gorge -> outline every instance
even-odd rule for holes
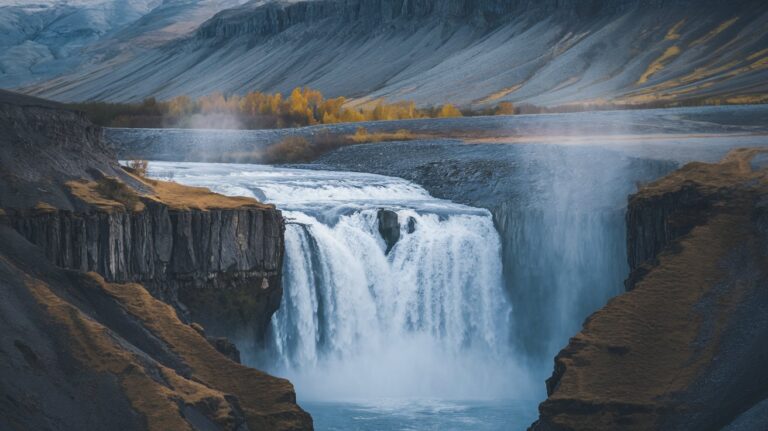
[[[654,306],[627,323],[619,305],[666,287],[641,287],[658,278],[655,267],[676,258],[674,245],[718,217],[719,208],[732,208],[740,218],[754,213],[755,232],[761,232],[761,155],[736,152],[717,165],[734,147],[766,147],[765,107],[714,108],[394,122],[377,128],[486,130],[494,133],[348,146],[332,151],[311,164],[279,167],[166,160],[194,157],[191,146],[209,146],[199,157],[246,147],[257,150],[289,133],[345,132],[351,125],[247,132],[110,130],[105,134],[121,158],[167,159],[149,163],[148,178],[119,166],[97,127],[55,104],[4,92],[2,208],[7,294],[33,299],[57,330],[73,347],[46,347],[47,335],[30,342],[25,324],[9,319],[2,346],[9,358],[0,375],[15,404],[19,385],[40,369],[66,383],[72,362],[58,362],[46,351],[71,352],[77,376],[115,376],[122,386],[104,386],[104,400],[113,400],[114,421],[136,416],[117,399],[138,402],[135,378],[161,393],[156,410],[134,407],[149,420],[160,417],[200,430],[200,419],[230,430],[246,422],[250,429],[311,429],[311,418],[297,406],[292,384],[235,363],[230,358],[287,378],[297,385],[298,402],[314,416],[317,428],[404,428],[430,422],[444,429],[498,430],[502,423],[522,430],[536,420],[535,404],[547,396],[533,429],[643,429],[649,424],[696,420],[721,426],[759,421],[762,375],[755,367],[763,354],[752,342],[730,345],[695,331],[691,333],[707,354],[736,355],[756,384],[714,415],[684,413],[693,398],[710,405],[714,386],[699,384],[702,367],[685,368],[684,396],[662,404],[617,398],[610,392],[597,399],[572,382],[585,374],[599,395],[606,385],[586,362],[641,360],[653,352],[643,345],[614,341],[604,326],[647,328]],[[58,403],[57,421],[94,424],[52,395],[31,401],[6,421],[25,426],[35,417],[22,413],[45,403]],[[712,371],[729,377],[716,391],[737,394],[746,378],[727,367]],[[675,301],[685,322],[690,311],[710,316],[706,295],[692,302]],[[711,330],[739,334],[750,311],[745,309]],[[41,315],[25,301],[8,297],[9,315]],[[208,396],[180,389],[186,378],[203,385]],[[94,361],[106,348],[120,360],[106,367]],[[586,320],[585,332],[568,341],[585,319],[608,301],[608,305]],[[75,399],[85,396],[76,380],[67,383]],[[565,345],[550,379],[552,358]],[[752,257],[761,259],[759,235],[756,244]],[[610,416],[591,416],[595,406]],[[761,286],[758,272],[751,286]]]
[[[751,431],[768,429],[768,85],[768,2],[764,0],[0,0],[0,431],[516,431]]]
[[[184,162],[151,162],[152,175],[233,195],[250,196],[279,205],[289,218],[286,233],[286,295],[272,322],[272,336],[266,352],[248,352],[244,357],[295,382],[320,427],[355,428],[355,417],[383,427],[412,426],[420,421],[446,420],[441,429],[460,429],[464,419],[480,429],[500,419],[521,430],[532,422],[535,402],[544,396],[542,383],[551,372],[550,361],[591,313],[625,290],[625,281],[640,259],[626,244],[635,242],[626,214],[627,196],[691,160],[715,162],[737,146],[765,146],[764,107],[744,107],[558,115],[537,117],[412,121],[365,125],[373,130],[485,129],[507,138],[436,139],[356,145],[335,150],[310,165],[276,168],[248,165]],[[494,307],[508,307],[509,332],[491,331],[493,342],[477,351],[476,341],[489,338],[474,331],[481,322],[502,322],[482,303],[471,302],[454,327],[475,341],[433,361],[432,346],[445,350],[452,326],[422,326],[418,319],[403,329],[397,309],[428,323],[431,310],[454,310],[452,297],[433,294],[434,264],[448,262],[455,270],[437,279],[446,295],[463,282],[460,276],[470,264],[472,275],[487,277],[490,259],[462,261],[467,256],[441,243],[491,224],[495,240],[483,235],[483,246],[497,247],[498,286],[485,278],[468,283],[478,299],[495,290]],[[255,131],[251,132],[110,130],[125,155],[168,160],[196,157],[203,160],[217,153],[262,148],[285,134],[344,133],[355,126],[337,125],[286,131]],[[430,213],[438,215],[438,224],[428,232],[432,248],[427,261],[406,253],[428,247],[420,235]],[[396,213],[399,239],[391,243],[382,210]],[[461,206],[475,215],[472,223],[459,229],[450,223]],[[343,305],[341,316],[328,316],[324,301]],[[403,306],[415,291],[424,303],[413,309]],[[391,341],[428,334],[418,345]],[[488,255],[471,242],[463,245],[476,257]],[[667,245],[667,240],[644,254],[643,261]],[[647,233],[656,234],[666,227],[649,227]],[[399,290],[403,280],[416,291]],[[501,368],[491,359],[502,353]],[[381,294],[393,290],[397,297]],[[386,351],[396,349],[396,358]]]

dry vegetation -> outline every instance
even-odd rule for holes
[[[280,93],[270,94],[253,91],[242,96],[217,93],[196,99],[181,95],[166,102],[150,98],[139,104],[126,104],[95,102],[72,104],[72,108],[83,111],[98,125],[112,127],[123,127],[238,128],[251,129],[296,127],[325,124],[429,118],[448,118],[472,115],[510,115],[515,113],[514,106],[508,102],[502,102],[492,108],[481,110],[460,110],[453,105],[447,104],[430,108],[417,108],[414,102],[404,102],[388,103],[383,100],[377,100],[362,107],[349,107],[347,98],[341,97],[326,99],[319,91],[308,88],[296,88],[286,98]]]
[[[94,206],[103,211],[110,211],[124,208],[135,211],[143,210],[144,206],[140,197],[135,190],[116,177],[109,177],[105,176],[95,181],[81,180],[75,180],[67,182],[66,184],[72,194],[79,199]]]
[[[630,200],[630,207],[661,210],[665,198],[673,197],[683,189],[693,189],[711,204],[705,214],[698,214],[690,232],[676,239],[659,254],[632,291],[615,298],[586,321],[583,329],[556,358],[559,379],[552,383],[553,392],[540,410],[553,425],[569,429],[612,430],[616,429],[643,430],[656,428],[660,416],[686,414],[676,401],[681,394],[697,393],[701,380],[713,385],[709,367],[721,352],[719,344],[730,328],[728,317],[751,293],[763,289],[756,275],[734,277],[746,268],[763,268],[765,244],[753,216],[758,196],[764,196],[768,182],[768,171],[751,169],[750,159],[764,150],[742,149],[732,151],[720,164],[692,163],[644,188]],[[691,222],[700,210],[682,205],[668,215],[665,223]],[[733,262],[738,249],[738,256],[749,256],[749,262]]]
[[[196,429],[186,420],[181,406],[193,407],[223,430],[237,428],[236,412],[232,408],[233,404],[242,409],[250,429],[292,430],[301,428],[305,416],[292,401],[293,389],[289,382],[232,362],[214,349],[195,327],[182,323],[171,306],[151,296],[148,291],[138,284],[111,284],[95,273],[76,275],[82,288],[96,295],[111,298],[117,307],[151,330],[153,335],[170,348],[184,368],[188,367],[193,377],[185,376],[166,366],[146,359],[143,354],[128,347],[109,329],[58,295],[45,282],[23,275],[25,284],[34,299],[60,330],[76,361],[90,370],[114,375],[131,405],[144,419],[148,430],[189,430]],[[237,396],[237,404],[233,403],[231,395]]]
[[[139,182],[145,185],[150,192],[141,194],[119,178],[106,176],[95,181],[81,180],[75,180],[66,183],[73,196],[105,212],[126,209],[132,211],[142,211],[145,207],[147,202],[157,202],[162,203],[175,210],[208,210],[254,208],[273,208],[272,205],[263,204],[251,198],[245,197],[230,197],[215,193],[206,188],[186,186],[171,182],[153,180],[141,177],[132,172],[131,168],[126,168],[126,172]]]
[[[147,175],[148,168],[148,164],[149,164],[147,160],[130,160],[127,166],[133,174],[143,177]]]
[[[270,146],[263,152],[256,152],[249,154],[227,154],[222,157],[230,161],[266,163],[302,163],[311,161],[322,155],[338,148],[354,144],[412,140],[429,137],[425,135],[416,135],[406,129],[401,129],[394,132],[383,132],[369,133],[365,127],[358,127],[353,135],[337,135],[325,133],[310,137],[294,136],[289,136],[277,143]]]

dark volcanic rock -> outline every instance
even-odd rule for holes
[[[241,363],[240,353],[236,346],[225,337],[207,337],[207,340],[212,344],[215,349],[231,360],[237,363]]]
[[[215,333],[221,335],[249,327],[253,336],[262,337],[271,316],[279,305],[281,294],[281,274],[283,250],[283,221],[279,211],[254,208],[207,210],[173,210],[160,203],[149,202],[143,211],[77,212],[63,210],[49,211],[7,211],[8,222],[20,233],[43,249],[50,260],[61,267],[83,271],[96,271],[112,282],[140,282],[157,297],[176,306],[183,315],[201,323]]]
[[[171,430],[312,430],[312,419],[298,407],[291,383],[237,364],[238,350],[219,336],[232,332],[258,339],[279,304],[281,292],[280,276],[283,254],[283,218],[278,210],[250,199],[228,198],[203,189],[147,180],[123,170],[103,143],[100,131],[79,115],[51,103],[0,91],[0,326],[0,429],[71,430],[78,429]],[[198,325],[188,325],[180,316],[204,322],[212,335],[208,339]]]
[[[296,405],[293,387],[289,382],[234,363],[218,352],[195,328],[180,321],[171,307],[155,299],[137,284],[108,284],[98,275],[60,269],[49,263],[41,251],[7,226],[0,225],[0,357],[0,429],[58,431],[102,429],[141,430],[170,430],[213,429],[239,431],[248,430],[312,430],[311,418]]]
[[[271,316],[278,307],[282,293],[281,276],[283,253],[283,220],[280,212],[272,207],[249,201],[216,202],[211,205],[194,201],[198,196],[181,197],[182,201],[164,201],[156,186],[130,175],[121,168],[102,139],[101,130],[91,124],[80,114],[65,110],[54,103],[2,91],[0,99],[0,208],[4,208],[7,222],[33,243],[41,247],[52,262],[64,268],[97,272],[112,282],[139,282],[156,296],[175,306],[183,318],[199,321],[214,335],[237,335],[238,339],[261,340]],[[124,183],[135,196],[135,208],[99,191],[98,187],[112,177],[116,184]],[[173,199],[184,193],[171,189]]]
[[[393,211],[384,209],[380,209],[377,214],[378,223],[379,225],[378,229],[381,236],[387,245],[386,252],[388,254],[400,238],[400,226],[397,213]]]
[[[719,164],[691,163],[663,179],[649,185],[631,197],[628,209],[630,262],[633,272],[631,291],[614,299],[584,322],[584,327],[556,357],[554,373],[547,383],[548,399],[540,405],[540,419],[532,426],[532,430],[704,430],[768,428],[765,412],[768,350],[768,318],[764,311],[768,304],[768,170],[753,171],[749,162],[756,150],[735,150]]]

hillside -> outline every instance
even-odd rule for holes
[[[768,378],[764,365],[768,352],[763,342],[768,330],[764,309],[768,301],[766,286],[766,175],[764,150],[734,150],[719,163],[709,164],[694,162],[645,187],[630,198],[627,219],[629,261],[632,272],[626,284],[628,292],[617,297],[587,319],[581,330],[556,357],[554,373],[547,383],[548,399],[539,406],[540,418],[531,429],[537,431],[572,430],[751,430],[764,429],[766,413],[765,389]]]
[[[661,101],[711,98],[732,103],[765,101],[768,87],[764,78],[768,62],[768,3],[755,0],[738,0],[733,2],[680,0],[596,0],[591,2],[468,0],[320,0],[308,2],[253,2],[218,13],[186,38],[175,40],[137,56],[98,63],[25,90],[32,93],[63,101],[88,100],[135,101],[151,95],[164,99],[184,94],[198,97],[212,92],[241,93],[252,90],[287,92],[297,86],[312,86],[328,96],[357,96],[359,104],[377,98],[416,100],[421,106],[449,102],[472,106],[490,105],[502,101],[548,105],[587,102],[651,103]]]
[[[219,11],[242,4],[247,0],[24,0],[7,0],[0,3],[0,88],[11,88],[46,80],[75,71],[94,63],[101,64],[119,58],[124,60],[136,56],[146,48],[151,48],[187,35]]]
[[[223,197],[204,189],[148,180],[121,168],[102,138],[102,131],[79,114],[47,101],[0,91],[0,325],[0,429],[70,430],[77,429],[172,430],[312,430],[312,418],[297,405],[292,383],[240,365],[236,348],[220,333],[238,334],[245,342],[256,343],[280,302],[282,291],[283,221],[279,210],[251,199]]]

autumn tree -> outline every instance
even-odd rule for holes
[[[494,108],[494,115],[515,115],[515,110],[514,105],[510,102],[501,102]]]
[[[450,104],[445,104],[440,107],[437,113],[436,118],[447,118],[462,117],[463,115],[454,105]]]

